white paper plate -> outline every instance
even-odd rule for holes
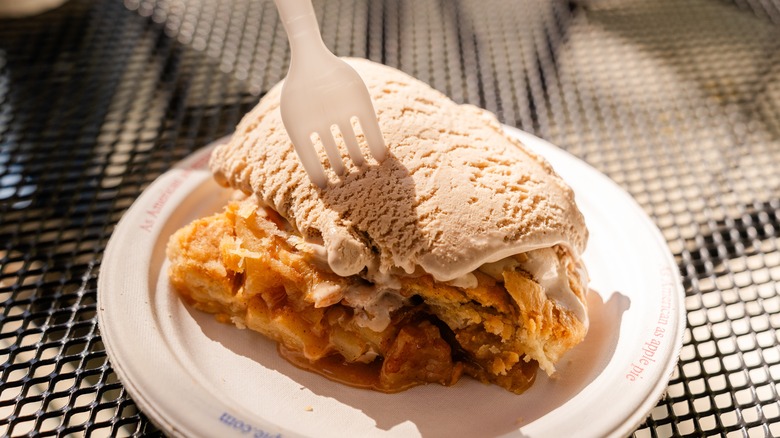
[[[659,231],[632,198],[603,175],[567,153],[531,135],[512,129],[508,131],[546,158],[573,187],[591,234],[585,258],[591,277],[590,309],[591,327],[585,341],[563,358],[553,379],[540,372],[533,387],[520,396],[464,377],[455,387],[422,386],[397,394],[385,394],[343,386],[294,367],[278,356],[275,345],[258,334],[216,322],[212,316],[187,307],[168,289],[165,247],[169,235],[192,220],[220,210],[227,200],[228,192],[216,186],[205,168],[211,148],[200,150],[155,181],[132,206],[119,223],[106,249],[98,285],[98,316],[102,337],[113,368],[135,401],[160,429],[174,436],[235,436],[267,438],[277,436],[505,436],[522,437],[575,436],[624,436],[632,432],[661,398],[679,353],[684,327],[684,298],[677,267]]]

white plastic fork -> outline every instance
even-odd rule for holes
[[[286,80],[282,88],[280,108],[283,123],[298,156],[311,181],[323,189],[328,181],[311,139],[313,134],[317,134],[323,145],[332,169],[339,175],[344,173],[345,167],[331,130],[333,124],[337,126],[343,137],[349,156],[358,167],[365,162],[353,129],[352,118],[357,118],[368,145],[370,153],[378,162],[385,158],[387,150],[366,85],[354,69],[329,51],[322,40],[311,0],[274,0],[288,37],[291,49],[291,60]]]

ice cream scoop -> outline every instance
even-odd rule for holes
[[[344,176],[331,175],[331,184],[323,190],[307,183],[306,173],[296,162],[295,152],[283,126],[279,106],[281,85],[276,85],[240,123],[231,143],[216,148],[210,164],[218,182],[255,196],[282,215],[309,242],[323,246],[332,271],[343,276],[354,275],[367,268],[383,274],[401,270],[409,274],[420,268],[440,281],[453,281],[486,263],[495,262],[511,255],[560,244],[578,255],[584,250],[588,234],[581,214],[576,207],[572,190],[562,181],[545,160],[525,149],[518,141],[506,134],[494,115],[475,106],[457,104],[430,86],[396,69],[365,60],[346,59],[365,81],[375,105],[378,119],[389,150],[388,159],[361,167],[349,163]],[[340,138],[339,149],[345,157],[348,151]]]

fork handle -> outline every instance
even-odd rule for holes
[[[319,45],[324,46],[320,32],[317,20],[311,0],[274,0],[282,22],[287,34],[291,49],[292,56],[300,56],[295,54],[298,53],[303,56],[316,54],[315,50],[320,51]]]

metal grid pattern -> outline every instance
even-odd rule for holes
[[[656,0],[505,1],[499,0],[315,0],[325,42],[338,54],[365,57],[399,68],[433,85],[459,102],[470,102],[495,112],[504,122],[543,137],[579,156],[626,188],[660,227],[680,267],[687,296],[688,325],[680,360],[664,398],[634,434],[638,437],[695,436],[780,436],[780,353],[777,331],[780,321],[780,135],[780,7],[766,0]],[[158,433],[128,396],[107,360],[95,319],[96,284],[103,250],[120,216],[151,181],[193,150],[229,132],[263,92],[284,76],[289,58],[287,43],[271,2],[257,0],[71,0],[58,9],[31,18],[0,19],[0,364],[0,435],[146,435]]]

